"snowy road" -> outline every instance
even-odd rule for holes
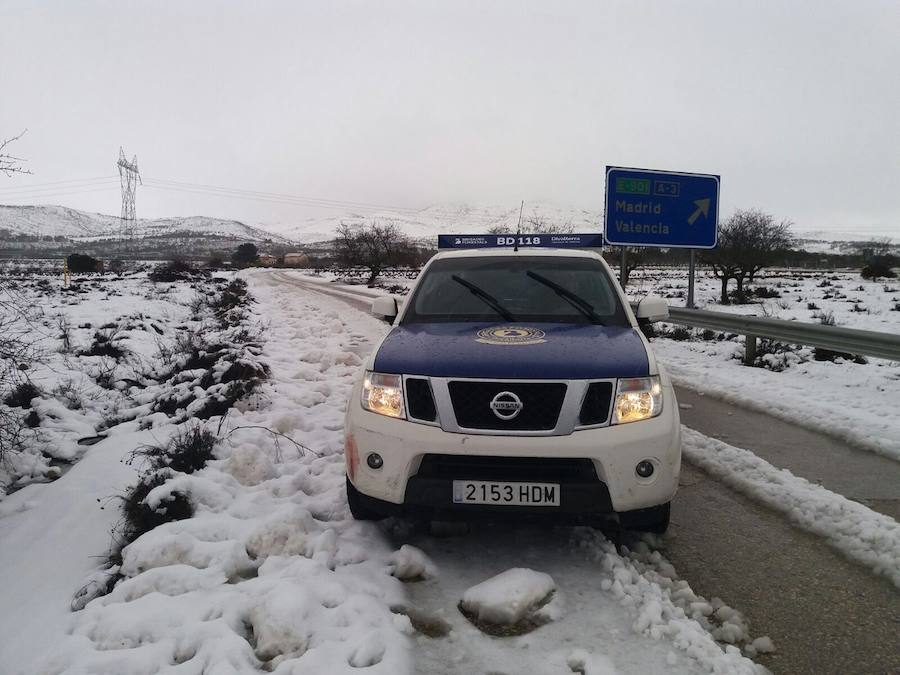
[[[890,582],[843,556],[819,536],[802,531],[781,514],[733,490],[715,476],[686,462],[680,493],[674,504],[672,528],[650,568],[667,572],[705,598],[719,598],[747,616],[751,636],[769,635],[778,651],[756,659],[776,673],[900,673],[900,646],[896,637],[900,616],[900,595]],[[640,655],[642,664],[632,652],[616,651],[629,629],[615,613],[607,614],[610,597],[597,585],[595,564],[583,552],[594,550],[600,560],[616,554],[602,551],[602,538],[592,540],[586,532],[565,528],[539,530],[483,526],[463,536],[438,539],[417,532],[395,531],[394,544],[412,543],[426,551],[442,571],[438,578],[409,586],[413,600],[423,612],[438,614],[454,626],[453,640],[420,637],[421,672],[455,672],[477,664],[487,672],[520,672],[537,667],[550,644],[558,650],[590,644],[610,655],[623,672],[677,672],[690,664],[652,667],[653,659],[669,656],[648,651]],[[897,517],[898,464],[772,418],[721,403],[715,399],[684,392],[684,422],[702,432],[750,450],[773,463],[892,517]],[[567,618],[520,638],[488,638],[469,625],[454,608],[465,588],[516,564],[530,567],[553,575],[567,603]],[[275,272],[276,279],[313,293],[330,295],[366,312],[372,291],[353,292]],[[639,553],[623,560],[626,565],[651,559]]]

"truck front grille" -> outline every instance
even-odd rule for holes
[[[557,422],[566,392],[567,385],[563,383],[499,382],[467,381],[449,381],[448,387],[458,425],[462,428],[477,429],[526,431],[547,431],[556,428]],[[511,419],[500,419],[491,408],[491,401],[501,392],[512,392],[522,403],[521,411]]]
[[[429,380],[422,378],[407,378],[406,382],[407,398],[410,416],[415,419],[432,422],[436,421],[437,417],[435,404]]]
[[[611,382],[593,382],[588,387],[582,406],[579,417],[579,423],[584,426],[601,424],[607,421],[609,416],[613,393],[613,386]]]

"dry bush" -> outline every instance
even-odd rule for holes
[[[39,356],[36,340],[35,328],[38,324],[39,313],[16,289],[4,281],[0,281],[0,401],[0,454],[0,462],[9,453],[20,451],[25,443],[30,426],[21,408],[26,407],[17,405],[29,391],[28,373]]]

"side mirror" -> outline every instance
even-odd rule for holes
[[[396,299],[391,296],[382,296],[377,298],[372,302],[371,311],[372,315],[378,318],[392,323],[398,313],[398,307]]]
[[[668,305],[665,299],[657,296],[647,296],[638,303],[636,311],[636,316],[639,321],[654,322],[663,321],[669,318],[669,312]]]

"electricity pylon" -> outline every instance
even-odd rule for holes
[[[123,235],[129,234],[136,220],[135,198],[137,185],[142,183],[138,167],[136,154],[131,162],[127,161],[123,148],[120,147],[120,153],[117,165],[119,170],[122,200],[121,215]]]

